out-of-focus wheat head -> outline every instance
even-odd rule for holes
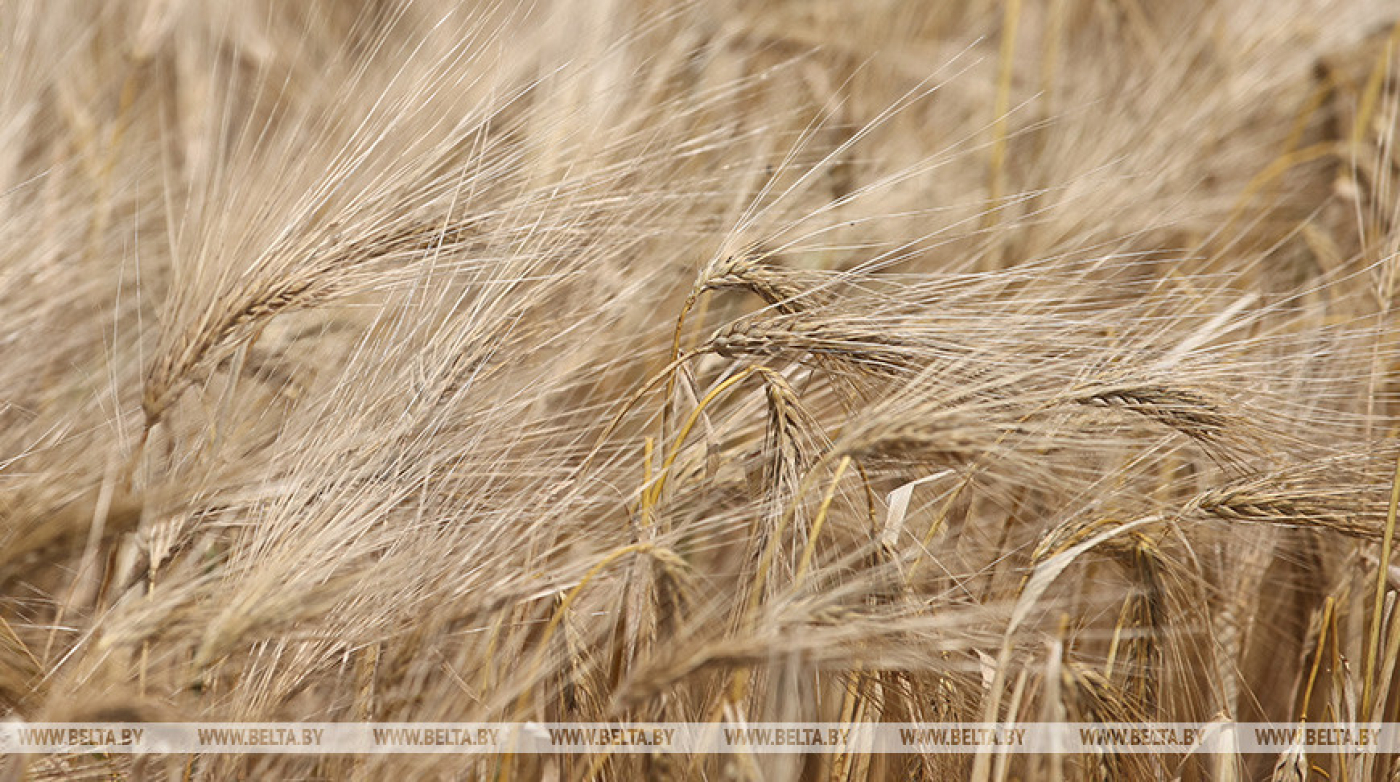
[[[1396,440],[1397,123],[1400,7],[1378,0],[882,2],[596,2],[13,0],[0,9],[0,710],[23,719],[457,721],[1396,720],[1400,622],[1393,614]],[[209,756],[179,761],[49,757],[0,763],[40,779],[175,773],[191,778],[599,778],[910,779],[1297,778],[1313,767],[1335,779],[1392,779],[1394,759],[1285,756],[1051,758],[837,753],[808,756]]]

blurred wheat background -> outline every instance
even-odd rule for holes
[[[0,715],[47,721],[1023,721],[1400,720],[1400,566],[1392,566],[1400,406],[1395,301],[1400,276],[1400,3],[1362,0],[1010,0],[449,2],[445,0],[3,0],[0,24]],[[856,752],[805,756],[398,756],[8,757],[0,771],[34,779],[974,779],[1397,779],[1394,756],[870,756]]]

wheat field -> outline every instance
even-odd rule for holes
[[[38,721],[591,722],[1400,721],[1400,563],[1392,564],[1400,477],[1400,25],[1393,0],[869,0],[539,0],[527,4],[407,0],[2,0],[0,21],[0,717]],[[871,755],[854,751],[804,755],[402,755],[0,756],[0,777],[23,779],[1397,780],[1400,760],[1391,755]]]

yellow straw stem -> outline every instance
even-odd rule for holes
[[[532,681],[537,676],[546,654],[552,636],[577,598],[589,583],[609,566],[621,558],[630,554],[648,551],[652,548],[652,543],[635,543],[614,550],[604,557],[585,573],[581,580],[566,595],[557,608],[544,630],[536,653],[528,670],[527,682]],[[521,693],[516,705],[517,713],[522,712],[530,691],[528,687]]]
[[[748,367],[718,385],[706,395],[688,417],[678,434],[657,476],[655,485],[650,488],[649,493],[643,492],[644,504],[649,507],[657,502],[665,485],[669,471],[677,459],[686,439],[708,405],[714,401],[727,390],[756,372],[762,372],[767,370],[761,367]]]
[[[1378,654],[1383,618],[1383,605],[1397,516],[1397,507],[1400,507],[1400,457],[1397,457],[1395,472],[1393,478],[1386,525],[1384,532],[1377,572],[1377,579],[1374,599],[1373,614],[1368,643],[1362,705],[1362,715],[1369,715],[1372,703],[1374,671]]]
[[[837,467],[820,506],[794,577],[794,587],[801,582],[813,558],[817,541],[836,491],[840,481],[853,459],[849,456],[843,456]]]

